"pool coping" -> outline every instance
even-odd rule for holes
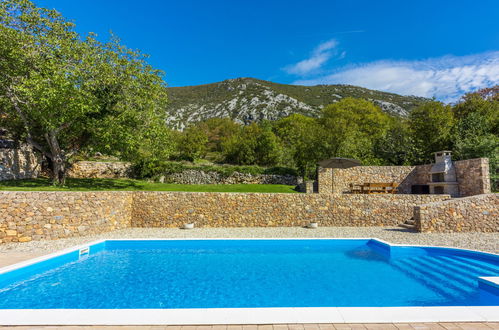
[[[0,325],[204,325],[227,324],[262,324],[317,323],[392,323],[425,322],[499,322],[499,306],[442,306],[422,307],[303,307],[281,308],[217,308],[195,309],[0,309]],[[453,249],[486,255],[499,256],[499,254],[451,247],[401,244],[393,244],[377,238],[295,238],[221,238],[165,238],[103,239],[76,246],[0,268],[0,275],[4,273],[72,252],[87,248],[90,246],[108,241],[171,240],[354,240],[372,240],[389,248],[394,247],[412,247]],[[499,277],[479,277],[480,282],[495,288],[499,288]]]

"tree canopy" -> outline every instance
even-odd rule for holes
[[[26,141],[51,161],[54,183],[64,183],[66,165],[69,156],[87,149],[100,151],[126,159],[132,159],[142,156],[165,156],[169,153],[168,142],[168,131],[164,124],[164,109],[167,98],[162,73],[147,64],[145,55],[122,46],[116,37],[102,44],[93,33],[83,38],[74,31],[75,25],[65,19],[56,11],[37,7],[29,0],[4,0],[0,4],[0,77],[1,127],[6,128],[18,138]]]

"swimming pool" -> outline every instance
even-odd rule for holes
[[[209,239],[205,240],[106,240],[59,254],[51,258],[0,269],[0,309],[6,310],[83,309],[87,310],[134,309],[213,309],[351,307],[425,307],[450,306],[499,306],[499,287],[495,278],[499,277],[499,255],[450,248],[395,246],[375,239]]]
[[[499,296],[492,286],[480,285],[479,277],[499,277],[499,256],[450,249],[413,247],[391,247],[373,240],[110,240],[90,246],[88,251],[76,251],[23,268],[0,274],[0,309],[80,308],[85,309],[120,308],[222,308],[269,307],[367,307],[410,306],[482,306],[499,305]]]

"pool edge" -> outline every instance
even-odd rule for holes
[[[226,308],[204,309],[63,309],[31,310],[0,310],[0,325],[7,325],[160,325],[204,325],[227,324],[279,324],[302,323],[403,323],[426,322],[499,322],[499,306],[478,307],[474,306],[454,306],[452,307],[311,307],[289,308]]]

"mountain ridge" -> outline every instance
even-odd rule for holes
[[[227,117],[245,125],[253,121],[270,120],[275,120],[294,113],[298,113],[309,116],[317,116],[321,108],[329,104],[337,102],[343,98],[348,97],[363,98],[371,101],[381,107],[383,111],[396,116],[407,116],[411,109],[430,99],[413,96],[402,96],[397,94],[378,91],[350,85],[327,85],[305,86],[281,84],[254,78],[236,78],[214,83],[181,87],[167,87],[169,99],[167,111],[168,115],[167,122],[169,126],[181,130],[192,123],[215,117]]]

